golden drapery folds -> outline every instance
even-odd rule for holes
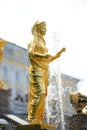
[[[29,93],[28,110],[28,115],[29,123],[37,123],[41,124],[41,121],[42,123],[44,117],[45,103],[45,99],[47,95],[47,87],[49,84],[48,79],[49,81],[49,63],[56,59],[56,58],[60,57],[61,53],[65,51],[65,48],[62,49],[58,52],[57,52],[55,56],[52,56],[48,54],[48,49],[47,49],[45,41],[43,37],[45,35],[46,31],[46,23],[44,22],[36,22],[32,28],[32,33],[34,36],[33,40],[32,40],[28,46],[28,51],[30,62],[29,70],[30,78],[30,84]]]
[[[3,54],[4,46],[6,45],[7,41],[3,39],[0,38],[0,62],[1,62],[3,58]]]
[[[43,42],[43,41],[40,40],[42,39],[37,39],[37,37],[35,37],[33,42],[31,42],[31,47],[29,49],[29,55],[31,64],[29,69],[30,77],[30,89],[29,93],[30,97],[29,102],[29,116],[30,120],[32,120],[36,122],[41,121],[43,119],[44,111],[45,102],[45,98],[47,94],[47,87],[49,83],[48,82],[49,72],[49,68],[48,64],[49,64],[51,57],[50,59],[50,55],[47,54],[47,50],[48,51]]]

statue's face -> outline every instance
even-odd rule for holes
[[[40,29],[40,33],[41,35],[45,35],[46,33],[46,24],[43,24],[42,28]]]

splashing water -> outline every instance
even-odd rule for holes
[[[55,60],[52,64],[51,62],[50,69],[50,84],[48,88],[48,92],[47,103],[46,107],[47,105],[47,119],[48,123],[51,123],[57,126],[57,128],[60,123],[62,128],[61,129],[61,130],[65,130],[64,121],[64,115],[63,106],[63,102],[62,98],[63,90],[61,83],[61,75],[60,68],[59,59]],[[59,40],[57,36],[58,34],[59,33],[55,32],[54,33],[52,36],[51,42],[52,41],[53,41],[52,46],[50,46],[52,50],[51,53],[51,54],[54,53],[54,54],[58,51],[60,50],[56,47],[59,47],[59,45],[58,45],[60,40]]]
[[[60,106],[61,118],[61,122],[62,130],[65,130],[65,125],[64,127],[65,123],[64,124],[65,120],[64,122],[64,116],[63,105],[62,92],[63,94],[62,90],[61,79],[61,73],[59,71],[59,74],[57,78],[58,78],[58,84],[57,82],[59,89],[59,98]]]

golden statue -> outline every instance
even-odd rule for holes
[[[2,61],[3,57],[3,51],[5,44],[6,46],[7,41],[3,39],[0,38],[0,63]]]
[[[47,95],[47,87],[49,84],[48,80],[49,78],[49,63],[50,63],[61,55],[65,50],[65,48],[63,48],[53,56],[49,54],[48,55],[48,50],[46,46],[46,43],[43,36],[46,34],[46,24],[43,20],[42,22],[36,21],[32,28],[32,33],[34,37],[32,41],[29,43],[28,47],[28,51],[30,62],[29,72],[30,76],[30,86],[29,93],[28,110],[28,115],[29,123],[32,124],[42,124],[44,116],[45,104],[45,99]]]
[[[78,114],[86,114],[87,116],[87,96],[84,95],[78,92],[71,92],[70,95],[70,101],[72,105],[75,109]]]

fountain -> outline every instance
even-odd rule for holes
[[[45,127],[43,125],[43,128],[46,128],[44,129],[48,128],[52,129],[52,130],[56,128],[51,126],[53,125],[52,124],[59,130],[67,130],[65,126],[66,125],[64,111],[64,103],[63,98],[65,95],[66,91],[68,88],[69,87],[63,88],[62,85],[61,80],[60,59],[56,60],[50,64],[50,75],[49,84],[48,91],[47,95],[48,93],[46,104],[47,124],[45,124]],[[53,34],[53,38],[52,36],[53,43],[49,42],[50,43],[51,43],[49,47],[48,47],[50,50],[50,46],[52,51],[51,52],[49,51],[50,53],[54,55],[54,53],[58,53],[56,52],[58,51],[60,47],[59,42],[60,44],[60,39],[58,39],[58,33],[56,32],[54,33]],[[23,128],[25,130],[29,128],[29,126],[30,126],[32,130],[36,128],[41,129],[42,127],[40,127],[41,123],[39,126],[35,121],[34,123],[33,123],[28,124],[27,122],[27,126],[21,126],[24,124],[21,124],[20,123],[21,127],[17,127],[17,130],[21,130]],[[17,97],[20,98],[20,96]],[[15,119],[10,119],[13,120]],[[37,49],[36,47],[35,49]],[[63,49],[62,51],[64,51]],[[37,126],[34,126],[35,125]]]
[[[65,125],[66,121],[65,123],[64,103],[63,98],[65,95],[63,95],[67,92],[65,92],[68,87],[64,88],[62,87],[61,80],[61,73],[60,66],[61,68],[60,63],[60,59],[56,60],[50,64],[50,77],[49,82],[48,93],[46,105],[47,122],[48,123],[44,125],[46,126],[45,128],[47,127],[48,128],[49,123],[50,125],[52,124],[57,127],[58,130],[66,130],[64,129],[68,130],[65,127],[66,123]],[[58,39],[58,34],[56,31],[54,34],[53,32],[53,36],[52,38],[53,42],[54,43],[48,42],[51,43],[50,46],[48,47],[51,51],[52,49],[51,53],[49,50],[50,53],[54,55],[54,53],[58,53],[57,52],[60,48],[59,42],[60,44],[60,39]],[[17,127],[17,130],[21,130],[22,128],[27,129],[28,127],[28,125],[23,127],[22,124],[21,127]],[[37,122],[34,123],[34,124],[28,124],[33,126],[35,124],[38,128],[39,129],[41,128],[39,127],[38,127],[35,123]],[[54,127],[52,128],[51,126],[50,129],[54,129]],[[51,49],[50,48],[51,46]]]
[[[49,81],[50,83],[48,89],[48,94],[46,103],[47,119],[48,123],[50,123],[54,124],[57,128],[61,130],[65,130],[64,112],[63,107],[63,98],[62,100],[64,90],[63,90],[61,82],[61,75],[60,66],[59,59],[57,60],[52,63],[51,62],[50,69],[50,81]],[[58,33],[56,32],[54,32],[52,36],[51,43],[53,40],[53,44],[52,42],[51,46],[49,46],[51,52],[49,53],[53,54],[51,53],[56,53],[60,47],[60,39],[58,37]]]
[[[56,129],[55,125],[45,123],[44,120],[45,103],[46,97],[48,94],[48,90],[47,90],[49,83],[49,63],[50,63],[54,60],[60,57],[63,51],[64,52],[65,52],[65,48],[62,48],[59,52],[58,49],[55,55],[52,55],[48,54],[48,49],[46,47],[46,43],[43,36],[46,34],[46,24],[43,20],[43,22],[36,21],[32,28],[32,33],[34,37],[33,39],[28,46],[28,51],[30,62],[29,70],[30,78],[29,98],[28,103],[28,116],[29,124],[27,128],[25,128],[25,126],[20,127],[16,130],[21,130],[21,128],[25,130],[25,129],[29,128],[30,130],[37,129],[37,127],[37,125],[41,127],[37,130],[42,129],[46,129],[55,130]],[[61,113],[61,118],[62,130],[64,130],[64,122],[63,109],[62,103],[61,86],[59,86],[59,97],[61,108],[60,107]],[[56,86],[60,85],[61,83],[60,84],[61,80],[60,75],[59,73],[59,78],[57,79],[56,80]],[[59,83],[57,82],[59,79]],[[54,75],[57,77],[56,75],[56,74]],[[57,94],[56,96],[58,96]],[[56,98],[57,100],[57,97]],[[56,119],[57,121],[57,118]],[[48,120],[49,122],[49,119]]]

